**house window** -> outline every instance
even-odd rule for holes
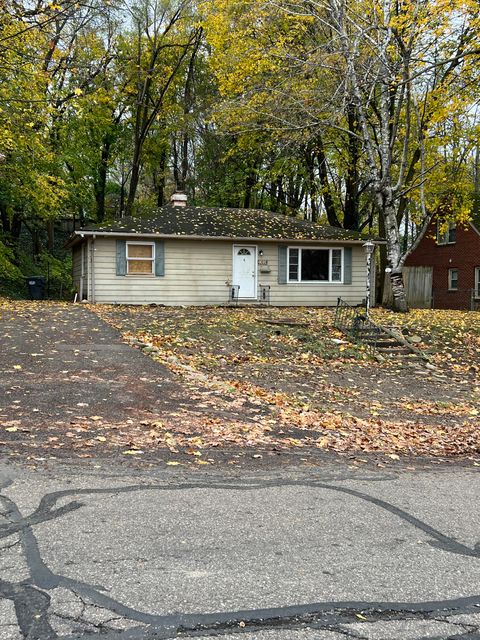
[[[440,221],[437,221],[437,244],[442,245],[448,244],[452,244],[456,242],[456,225],[453,221],[448,223],[448,228],[443,231],[441,229],[442,225]]]
[[[126,242],[127,275],[154,275],[154,264],[155,258],[154,243]]]
[[[480,267],[476,267],[475,270],[475,298],[480,298]]]
[[[450,291],[454,291],[458,290],[458,270],[456,269],[449,269],[448,272],[448,288]]]
[[[288,247],[288,282],[342,282],[342,277],[343,253],[342,249],[315,248]]]

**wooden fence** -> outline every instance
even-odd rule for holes
[[[433,267],[404,267],[403,271],[403,275],[407,298],[407,303],[410,308],[432,308],[432,302]],[[385,274],[385,281],[382,305],[389,307],[393,305],[393,297],[389,274]]]

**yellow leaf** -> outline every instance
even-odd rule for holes
[[[22,366],[20,365],[15,365],[12,367],[16,370],[21,370],[22,368]]]
[[[137,455],[145,453],[141,450],[127,450],[122,452],[124,453],[122,454],[127,455]]]
[[[180,465],[180,463],[175,461],[168,461],[166,464],[169,466],[176,466]]]
[[[14,432],[18,431],[18,428],[15,426],[11,427],[6,428],[6,431],[9,432]]]

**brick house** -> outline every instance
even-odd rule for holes
[[[480,304],[480,226],[471,223],[457,226],[451,222],[448,229],[444,234],[440,230],[440,222],[434,219],[416,248],[407,258],[405,265],[411,271],[416,267],[432,267],[432,307],[442,309],[478,309]]]

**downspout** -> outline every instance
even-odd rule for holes
[[[91,281],[91,303],[95,305],[95,242],[96,236],[93,234],[90,247],[90,259]]]
[[[80,259],[81,263],[80,278],[79,289],[78,293],[80,302],[82,301],[84,296],[85,280],[85,251],[88,250],[88,242],[82,242],[80,250]]]

